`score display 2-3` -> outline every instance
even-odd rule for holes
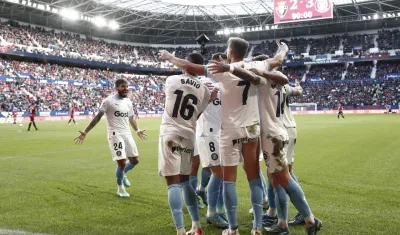
[[[274,24],[286,23],[290,23],[303,21],[312,20],[326,19],[333,18],[333,11],[332,0],[274,0]]]

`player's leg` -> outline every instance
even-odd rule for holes
[[[266,181],[260,164],[260,173],[259,171],[261,182],[262,182],[263,192],[263,211],[265,211],[269,208],[268,201],[267,191],[268,185]],[[257,155],[259,155],[259,161],[262,162],[263,162],[263,155],[261,149],[261,145],[259,142],[259,147],[257,147],[258,152]],[[249,211],[250,214],[253,214],[253,207],[251,207],[251,208]]]
[[[120,197],[128,197],[131,196],[127,193],[123,184],[124,172],[124,170],[126,166],[126,160],[125,141],[123,137],[124,136],[116,136],[114,135],[109,137],[109,145],[113,160],[117,162],[116,175],[116,180],[118,188],[117,193]]]
[[[68,124],[70,124],[72,120],[72,118],[71,116],[68,122]]]
[[[13,125],[17,125],[16,118],[14,118],[13,121]]]
[[[198,151],[197,145],[195,145],[192,160],[191,170],[189,178],[189,181],[192,187],[196,190],[198,182],[198,171],[200,164],[200,159]],[[200,199],[198,199],[198,207],[201,209],[205,208],[204,207],[204,206],[200,201]]]
[[[263,190],[262,181],[260,177],[260,171],[259,156],[257,153],[259,152],[257,148],[258,144],[258,138],[256,138],[252,141],[247,142],[249,143],[244,143],[242,147],[242,151],[244,163],[244,168],[246,173],[250,188],[251,196],[250,194],[253,210],[253,215],[254,217],[252,234],[261,234],[262,225],[263,205]]]
[[[74,117],[73,116],[72,120],[75,125],[76,123]]]
[[[195,190],[190,184],[189,179],[189,175],[191,171],[191,164],[193,152],[188,153],[184,152],[181,152],[180,178],[180,185],[182,190],[184,201],[187,207],[190,216],[192,220],[192,227],[188,234],[194,235],[198,235],[202,234],[202,228],[201,230],[199,210],[197,203],[197,198]],[[194,152],[194,144],[195,144],[193,140],[186,139],[182,139],[181,144],[183,149],[192,149]]]
[[[211,175],[211,172],[209,168],[207,167],[203,167],[201,171],[201,178],[200,183],[196,190],[196,194],[200,197],[205,205],[208,206],[207,196],[207,192],[206,189],[209,183]]]
[[[181,157],[180,153],[176,150],[180,143],[178,136],[170,136],[162,136],[159,138],[158,157],[158,162],[159,172],[161,176],[164,176],[166,181],[168,194],[168,201],[173,220],[175,225],[176,229],[178,235],[185,235],[186,233],[184,226],[183,213],[182,209],[183,205],[180,190],[181,192],[181,180],[180,173],[181,161]]]
[[[208,204],[206,217],[207,223],[211,224],[219,228],[225,229],[229,226],[225,215],[223,212],[222,182],[223,177],[221,165],[221,161],[219,147],[219,136],[210,136],[208,137],[197,137],[197,148],[198,146],[202,167],[205,168],[209,168],[212,173],[211,177],[208,184],[207,191],[207,200]]]
[[[35,122],[34,117],[32,120],[33,127],[34,125],[35,130],[39,130],[38,129]]]
[[[237,167],[240,163],[241,157],[240,153],[242,148],[241,143],[237,143],[239,139],[243,138],[239,129],[222,129],[221,132],[220,141],[221,161],[223,177],[223,197],[225,208],[226,213],[229,225],[229,229],[224,230],[222,234],[225,235],[237,234],[238,232],[237,209],[238,205],[238,201],[236,187],[237,171]],[[232,142],[234,144],[232,147]]]
[[[288,214],[288,202],[286,192],[289,196],[296,209],[304,216],[307,227],[307,231],[312,233],[318,231],[323,223],[314,217],[306,200],[304,193],[298,183],[290,176],[286,158],[283,149],[283,140],[280,138],[273,138],[263,141],[263,145],[266,145],[267,155],[267,163],[270,180],[274,189],[276,204],[278,212],[278,225],[270,228],[269,232],[288,232],[288,220],[287,222]]]
[[[341,115],[343,119],[345,118],[343,112],[341,112]]]
[[[126,165],[124,169],[124,174],[123,183],[126,187],[130,187],[131,185],[126,175],[128,171],[132,170],[139,162],[139,155],[137,147],[135,142],[132,136],[130,135],[126,135],[124,136],[125,144],[126,144],[125,147],[126,155],[128,159],[128,161],[126,161]]]

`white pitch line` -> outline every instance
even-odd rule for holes
[[[15,235],[48,235],[50,234],[35,233],[24,231],[17,230],[1,229],[0,227],[0,234]]]

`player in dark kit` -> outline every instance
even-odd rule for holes
[[[30,110],[30,122],[28,127],[28,131],[30,131],[30,129],[33,123],[34,128],[37,130],[38,130],[37,126],[36,126],[34,118],[35,118],[36,114],[36,107],[33,106]]]
[[[135,111],[135,119],[140,119],[139,116],[139,111],[138,107]]]
[[[75,108],[73,107],[72,106],[70,113],[70,119],[68,123],[70,126],[70,123],[72,120],[75,125],[76,123],[74,119]]]
[[[343,109],[342,105],[339,104],[338,111],[338,116],[337,116],[339,120],[340,114],[344,120],[344,118],[345,118],[343,114]]]

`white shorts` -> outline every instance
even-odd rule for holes
[[[109,135],[108,141],[110,150],[112,154],[112,158],[114,162],[115,161],[125,159],[128,157],[138,157],[139,155],[136,144],[131,134],[126,134],[122,135]]]
[[[159,137],[158,160],[159,174],[162,176],[187,175],[190,175],[191,170],[192,158],[194,150],[194,141],[181,137],[177,135],[167,135]]]
[[[269,173],[273,173],[282,171],[283,169],[287,167],[288,162],[287,161],[285,150],[285,143],[287,140],[287,138],[283,136],[277,136],[279,137],[263,138],[261,141],[264,158],[267,168],[267,172]]]
[[[259,123],[251,126],[232,129],[222,129],[221,132],[220,143],[221,165],[224,166],[236,166],[240,164],[242,160],[242,144],[249,142],[258,138],[260,134],[260,128]]]
[[[220,166],[221,164],[220,149],[219,151],[220,143],[219,145],[220,140],[219,136],[208,136],[204,137],[197,137],[196,145],[199,152],[202,168],[216,166]]]
[[[296,142],[297,135],[297,131],[295,127],[291,128],[287,128],[288,136],[289,137],[288,144],[285,145],[285,150],[287,158],[288,164],[292,164],[294,161],[294,150]]]

